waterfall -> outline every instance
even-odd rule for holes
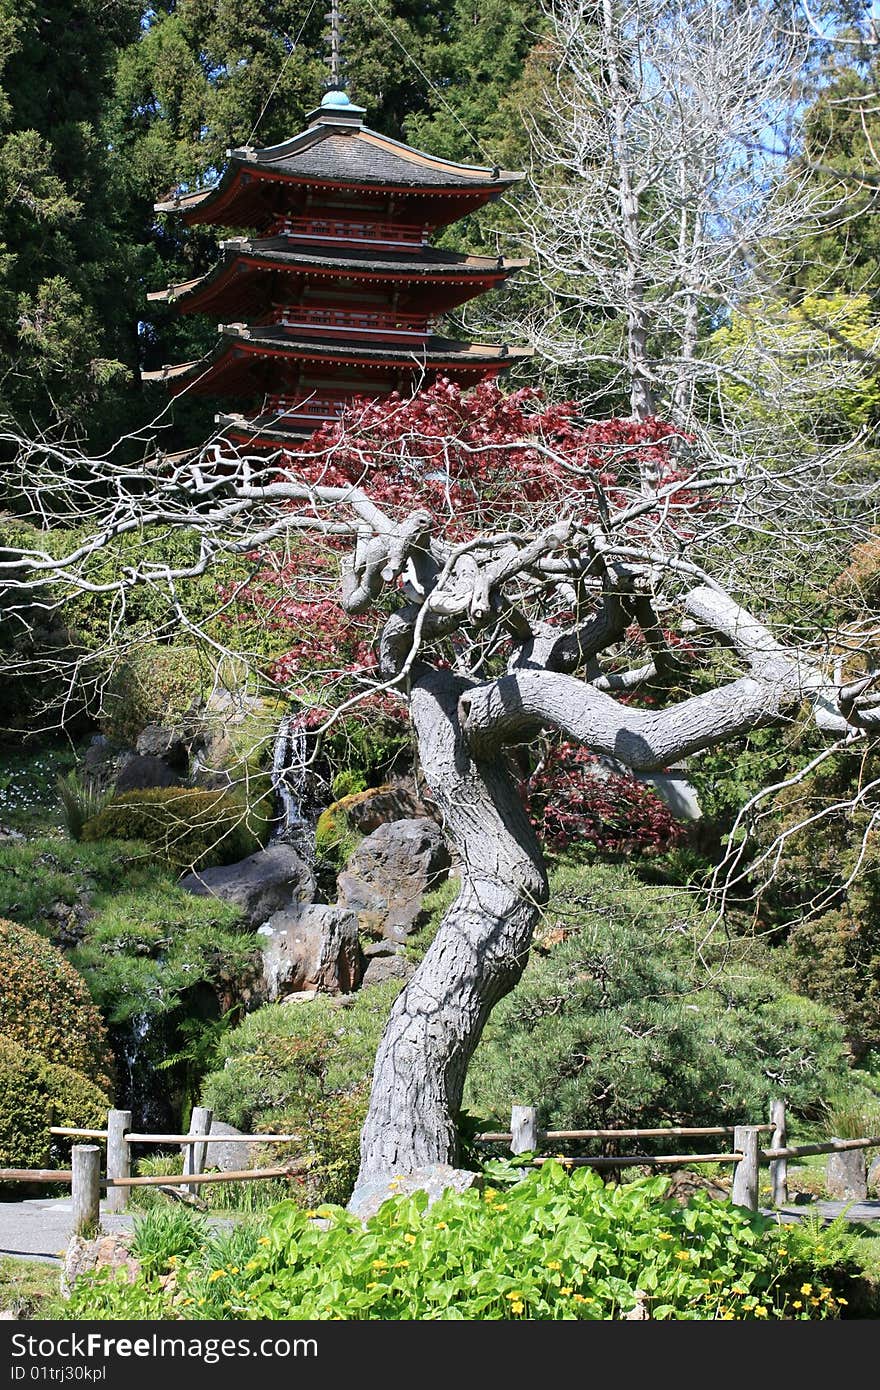
[[[313,852],[313,837],[305,809],[308,776],[306,728],[301,716],[289,714],[282,717],[274,744],[271,775],[272,785],[280,807],[280,817],[272,839],[293,844]]]
[[[172,1113],[167,1095],[167,1082],[155,1069],[156,1054],[164,1055],[166,1044],[162,1029],[155,1029],[156,1016],[147,1012],[140,1012],[131,1016],[120,1040],[120,1050],[123,1066],[121,1106],[131,1110],[135,1129],[142,1128],[163,1130],[170,1120]]]

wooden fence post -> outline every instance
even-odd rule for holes
[[[98,1231],[100,1220],[100,1167],[101,1151],[99,1145],[73,1145],[72,1150],[72,1202],[74,1234],[86,1238],[93,1238]]]
[[[744,1157],[735,1165],[732,1194],[732,1203],[754,1212],[758,1210],[759,1140],[759,1128],[751,1126],[737,1126],[734,1130],[733,1150],[742,1153]]]
[[[184,1175],[202,1173],[205,1166],[205,1159],[207,1148],[207,1144],[189,1144],[185,1146],[184,1163]],[[194,1107],[189,1128],[189,1135],[201,1135],[210,1133],[213,1114],[211,1109],[203,1107]],[[197,1193],[199,1184],[190,1184],[187,1189],[193,1193]]]
[[[538,1148],[538,1112],[536,1107],[532,1107],[513,1105],[511,1113],[511,1154],[517,1154],[530,1151],[535,1152]]]
[[[111,1109],[108,1113],[107,1126],[108,1135],[107,1144],[107,1178],[127,1178],[131,1176],[131,1161],[130,1146],[127,1139],[127,1133],[131,1128],[132,1114],[130,1110]],[[128,1208],[130,1188],[125,1187],[107,1187],[106,1208],[108,1212],[122,1212]]]
[[[787,1158],[781,1158],[770,1161],[770,1178],[772,1194],[772,1202],[774,1206],[782,1206],[788,1203],[787,1170]],[[771,1102],[770,1120],[774,1127],[770,1147],[774,1149],[787,1147],[787,1133],[786,1108],[784,1100],[778,1099]]]

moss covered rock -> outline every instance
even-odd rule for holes
[[[149,845],[170,865],[179,870],[237,862],[260,849],[265,822],[260,815],[252,815],[242,797],[221,791],[168,787],[127,793],[115,798],[83,826],[82,839],[87,842],[104,839],[139,840]]]

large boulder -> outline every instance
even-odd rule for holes
[[[338,902],[356,913],[361,931],[368,936],[403,942],[418,924],[424,895],[446,879],[450,866],[450,857],[439,828],[433,820],[421,817],[384,824],[363,840],[338,878]]]
[[[186,875],[181,881],[181,887],[197,896],[213,896],[238,906],[251,926],[258,927],[281,909],[312,902],[315,891],[315,881],[311,868],[290,845],[278,844],[257,852],[234,864],[207,868]]]
[[[133,791],[149,790],[179,785],[179,779],[176,773],[162,757],[135,753],[128,757],[123,764],[115,781],[115,793],[120,794]]]
[[[405,1175],[388,1174],[375,1177],[356,1187],[348,1204],[348,1210],[365,1222],[377,1213],[384,1202],[394,1197],[409,1196],[418,1191],[425,1191],[428,1196],[428,1208],[448,1190],[461,1194],[472,1187],[481,1188],[484,1182],[481,1174],[443,1164],[435,1164],[417,1169]]]
[[[411,789],[403,783],[389,783],[357,793],[350,794],[334,804],[334,808],[344,812],[346,819],[352,828],[362,834],[369,835],[382,825],[404,819],[426,817],[426,809]]]
[[[184,770],[188,765],[190,740],[181,728],[170,728],[156,724],[149,724],[139,734],[136,743],[137,754],[147,757],[161,758],[173,768]]]
[[[236,1172],[246,1170],[253,1165],[260,1146],[241,1142],[221,1143],[207,1144],[205,1166],[209,1169],[217,1169],[222,1172]],[[228,1136],[240,1136],[244,1132],[212,1117],[209,1134],[213,1135]],[[181,1146],[181,1152],[185,1157],[186,1146]]]
[[[274,913],[258,932],[262,939],[265,997],[271,1002],[277,1002],[294,993],[313,990],[336,994],[349,994],[359,986],[363,973],[363,961],[358,938],[357,917],[345,908],[331,905],[310,905]]]

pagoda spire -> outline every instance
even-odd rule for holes
[[[341,18],[339,0],[331,0],[331,6],[325,17],[330,23],[328,64],[330,71],[330,89],[336,91],[343,90],[344,86],[341,71],[344,65],[340,50],[340,33],[343,22]]]

